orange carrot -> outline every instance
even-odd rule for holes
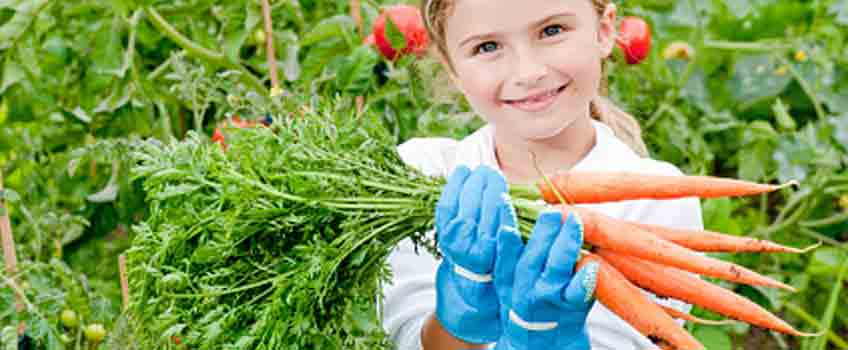
[[[625,221],[612,218],[589,209],[562,205],[563,217],[567,217],[572,210],[576,210],[582,219],[584,231],[584,240],[589,244],[678,268],[703,275],[746,284],[782,288],[794,292],[795,288],[741,266],[702,255],[696,252],[668,241]]]
[[[770,241],[746,237],[734,236],[706,230],[696,230],[678,229],[662,226],[639,223],[632,223],[632,224],[657,236],[684,247],[701,252],[771,252],[794,253],[805,253],[819,246],[818,244],[802,249],[784,246]]]
[[[671,307],[660,304],[658,304],[669,316],[691,322],[699,324],[710,325],[726,325],[731,324],[735,321],[729,320],[723,320],[719,321],[702,319],[688,313],[683,312]]]
[[[568,204],[595,203],[643,199],[672,199],[690,197],[710,198],[734,196],[744,196],[771,192],[798,183],[793,181],[782,185],[773,185],[761,184],[740,180],[708,176],[682,176],[646,174],[631,172],[604,172],[572,171],[555,175],[549,178],[558,191],[562,193]],[[546,181],[541,181],[537,186],[543,199],[548,203],[555,204],[561,203]]]
[[[704,349],[702,345],[679,325],[656,304],[652,301],[613,267],[596,254],[586,254],[577,265],[578,270],[587,263],[592,262],[598,263],[597,281],[594,295],[596,299],[632,326],[642,334],[652,340],[655,344],[673,349],[697,350]]]
[[[684,271],[608,250],[604,249],[597,249],[596,254],[604,259],[637,286],[651,291],[660,296],[673,298],[709,309],[731,318],[796,336],[809,336],[813,334],[799,332],[785,322],[755,303],[728,290],[708,282]]]

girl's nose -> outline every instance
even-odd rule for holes
[[[544,63],[540,61],[538,56],[532,53],[518,54],[518,61],[516,65],[515,80],[517,85],[526,88],[532,88],[540,84],[543,79],[548,75],[548,68]]]

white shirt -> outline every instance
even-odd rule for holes
[[[435,280],[439,260],[424,249],[415,250],[411,240],[407,239],[399,244],[387,258],[393,272],[391,282],[383,286],[383,298],[381,308],[383,326],[399,350],[421,350],[420,336],[422,325],[435,310],[436,293]],[[397,149],[403,161],[430,176],[448,177],[455,167],[462,164],[472,169],[479,165],[486,165],[499,170],[495,155],[492,125],[486,125],[461,141],[447,138],[414,138],[400,145]],[[614,218],[685,229],[703,229],[700,202],[697,197],[672,200],[640,200],[580,205]],[[574,166],[572,170],[611,171],[628,171],[657,174],[682,175],[681,171],[672,164],[647,158],[641,158],[613,134],[612,130],[602,123],[592,120],[596,135],[596,143],[588,155]],[[599,302],[596,302],[587,319],[587,328],[593,350],[643,350],[656,348],[649,340]],[[692,306],[677,300],[656,298],[652,293],[644,293],[659,303],[688,312]],[[432,230],[427,234],[434,235]]]

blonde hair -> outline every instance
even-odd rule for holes
[[[592,118],[610,127],[616,136],[631,148],[634,152],[643,157],[648,156],[648,151],[641,134],[641,128],[637,120],[631,115],[618,108],[614,103],[602,95],[606,93],[606,67],[604,63],[602,70],[602,80],[599,95],[596,99],[590,102],[590,113]],[[452,14],[455,0],[421,0],[423,19],[425,26],[438,54],[442,56],[451,71],[455,70],[448,56],[445,35],[445,21]],[[600,18],[611,1],[611,0],[590,0]]]

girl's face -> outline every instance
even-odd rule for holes
[[[488,122],[516,137],[528,140],[543,140],[557,135],[579,118],[589,118],[589,102],[597,96],[601,77],[601,61],[611,53],[614,41],[615,7],[610,5],[600,19],[590,0],[456,0],[455,7],[446,23],[445,32],[447,51],[454,68],[452,79],[463,92],[477,113]]]

